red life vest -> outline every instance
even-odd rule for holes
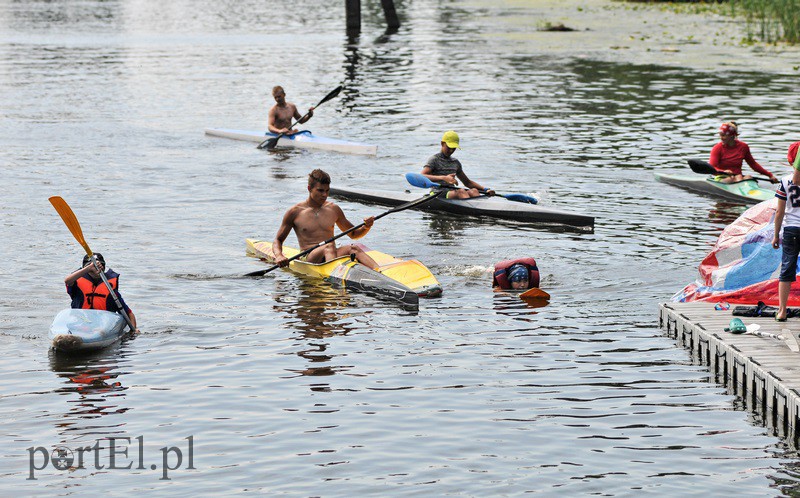
[[[529,273],[528,284],[528,288],[538,288],[539,284],[539,273],[535,258],[521,258],[513,260],[508,260],[502,261],[496,264],[492,283],[493,287],[499,287],[503,289],[511,289],[512,287],[507,274],[507,270],[512,266],[516,264],[520,264],[526,267]]]
[[[105,283],[101,280],[95,283],[84,275],[76,280],[75,285],[78,292],[73,297],[73,308],[91,309],[111,311],[116,310],[116,305],[113,300]],[[109,270],[106,274],[108,280],[115,292],[118,292],[118,279],[119,275]]]

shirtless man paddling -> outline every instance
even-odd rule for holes
[[[293,119],[297,120],[299,125],[308,121],[313,115],[314,107],[310,107],[306,116],[301,116],[295,105],[285,100],[285,92],[281,86],[275,86],[272,91],[276,104],[269,110],[268,117],[268,130],[273,133],[288,135],[293,135],[299,130],[290,128]]]
[[[327,201],[330,188],[330,175],[319,169],[315,169],[308,176],[308,198],[288,209],[284,216],[272,246],[275,263],[282,267],[288,266],[289,261],[283,253],[283,244],[290,232],[294,230],[301,250],[305,250],[334,236],[334,225],[342,231],[346,231],[354,226],[345,216],[341,208],[332,202]],[[378,269],[377,263],[358,246],[349,244],[337,248],[334,241],[313,250],[301,260],[311,263],[319,263],[329,261],[341,256],[354,255],[357,261],[371,269]],[[375,220],[374,215],[364,219],[364,226],[347,235],[352,239],[360,239],[368,233]]]

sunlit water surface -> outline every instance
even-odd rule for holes
[[[155,492],[194,494],[382,495],[590,494],[770,495],[797,492],[797,455],[657,328],[656,306],[693,279],[696,266],[723,227],[745,209],[654,182],[653,171],[683,171],[686,157],[705,157],[720,121],[739,117],[743,136],[764,166],[776,170],[797,126],[786,104],[796,100],[797,79],[761,74],[704,74],[673,68],[611,64],[547,53],[483,33],[502,31],[504,14],[463,2],[397,1],[403,27],[387,35],[379,2],[366,2],[361,37],[346,37],[342,1],[174,2],[111,1],[7,2],[0,6],[0,157],[3,191],[0,201],[0,346],[5,353],[0,384],[0,488],[4,495]],[[420,169],[447,128],[461,133],[463,150],[457,153],[471,177],[502,192],[533,192],[547,204],[597,216],[595,233],[562,232],[529,225],[404,211],[382,218],[363,242],[399,257],[420,259],[437,275],[446,291],[413,313],[362,295],[347,295],[280,271],[262,279],[238,278],[264,265],[245,256],[245,237],[272,238],[285,208],[304,198],[306,173],[318,166],[330,172],[335,184],[405,190],[403,173]],[[61,280],[77,266],[83,253],[46,199],[60,194],[72,205],[92,249],[105,253],[140,321],[141,335],[99,355],[70,360],[48,354],[47,329],[54,315],[69,304]],[[339,98],[320,107],[310,124],[317,133],[379,144],[377,158],[299,151],[267,153],[248,143],[203,137],[203,127],[264,128],[272,85],[283,84],[291,101],[306,109],[341,82],[346,86]],[[131,437],[128,457],[117,455],[119,469],[108,469],[107,451],[98,465],[63,472],[49,465],[30,478],[29,448],[80,447],[113,437]],[[488,269],[500,259],[535,256],[552,302],[535,308],[511,296],[492,294]],[[182,449],[183,462],[164,479],[161,457],[171,447]],[[352,221],[381,212],[386,208],[340,202]]]

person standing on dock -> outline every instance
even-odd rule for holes
[[[774,233],[772,245],[776,250],[781,244],[781,228],[783,224],[783,246],[781,268],[778,287],[779,301],[779,309],[775,316],[776,320],[780,322],[787,321],[787,307],[792,283],[796,281],[798,255],[800,254],[800,184],[796,183],[800,178],[800,157],[798,157],[798,149],[800,142],[795,142],[789,148],[787,159],[793,167],[793,173],[787,175],[780,179],[780,184],[775,195],[778,200],[774,221]],[[785,217],[785,226],[783,223]]]
[[[710,153],[709,162],[714,169],[729,176],[719,179],[719,183],[733,183],[751,179],[751,176],[742,174],[742,164],[745,160],[752,169],[769,177],[770,183],[778,183],[779,179],[759,164],[753,157],[747,144],[738,140],[738,125],[732,121],[721,124],[719,130],[720,142],[713,147]]]
[[[308,121],[313,115],[314,107],[310,107],[306,116],[301,116],[296,106],[292,103],[286,101],[286,97],[284,89],[280,86],[275,86],[272,91],[276,104],[269,110],[268,117],[268,131],[276,134],[293,135],[299,131],[296,129],[290,129],[293,119],[297,120],[298,124],[302,124]]]
[[[459,135],[454,131],[448,131],[443,134],[441,141],[441,151],[429,158],[421,173],[431,181],[439,183],[445,183],[451,186],[457,186],[460,179],[467,189],[455,189],[448,192],[445,198],[452,199],[465,199],[479,196],[483,193],[489,196],[496,195],[493,190],[485,188],[476,182],[470,180],[464,172],[460,161],[452,157],[456,149],[460,149],[459,142]]]
[[[354,226],[345,216],[341,208],[334,203],[327,200],[330,188],[331,179],[329,175],[320,169],[315,169],[308,175],[308,198],[287,210],[274,240],[272,248],[275,264],[284,267],[290,263],[283,253],[283,244],[290,232],[294,229],[301,251],[305,250],[333,237],[335,225],[344,232]],[[301,260],[311,263],[320,263],[349,255],[362,264],[371,269],[377,269],[379,265],[364,251],[360,245],[350,244],[337,248],[334,241],[313,250]],[[350,239],[360,239],[368,233],[375,219],[374,215],[364,219],[364,226],[350,233]]]

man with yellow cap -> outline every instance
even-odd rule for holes
[[[460,161],[452,157],[453,153],[460,148],[458,134],[452,130],[444,133],[441,140],[441,151],[429,158],[421,173],[430,180],[437,183],[442,183],[457,187],[459,179],[467,189],[455,189],[448,192],[446,198],[451,199],[464,199],[478,196],[484,193],[489,196],[496,195],[493,190],[485,188],[476,182],[469,179],[463,170]]]

